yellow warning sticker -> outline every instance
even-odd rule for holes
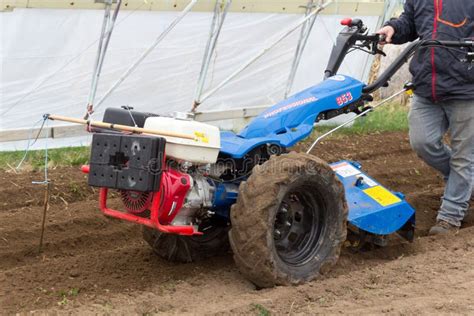
[[[383,187],[379,185],[365,190],[364,191],[367,195],[376,201],[381,205],[385,207],[394,204],[401,202],[401,199]]]
[[[198,140],[204,143],[209,143],[209,139],[205,133],[199,132],[194,132],[194,134]]]

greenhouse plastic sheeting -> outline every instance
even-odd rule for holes
[[[45,112],[76,117],[84,116],[91,77],[103,15],[102,10],[61,10],[17,9],[12,12],[0,13],[2,43],[1,47],[0,118],[1,130],[31,127]],[[107,100],[96,112],[94,118],[100,119],[106,107],[132,106],[137,110],[164,114],[174,111],[185,111],[191,108],[213,13],[196,13],[192,12],[168,35],[137,69]],[[221,90],[201,105],[200,110],[204,111],[272,104],[282,99],[300,33],[298,29]],[[275,39],[277,35],[301,19],[303,15],[287,14],[228,13],[209,71],[205,91],[215,86]],[[104,66],[97,95],[99,99],[117,79],[173,20],[180,13],[172,12],[124,11],[119,16]],[[317,19],[302,59],[293,88],[293,93],[320,82],[335,39],[342,27],[339,23],[343,16],[320,15]],[[361,79],[367,71],[369,57],[365,54],[356,52],[349,55],[339,72]],[[380,17],[361,17],[373,31]],[[64,68],[66,63],[79,54],[81,55]],[[43,85],[35,90],[45,79],[49,78]]]

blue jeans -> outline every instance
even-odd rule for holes
[[[444,194],[437,219],[446,221],[459,227],[468,210],[474,182],[474,101],[447,101],[434,103],[427,99],[414,95],[409,115],[410,141],[412,147],[420,158],[443,175],[446,182]],[[443,138],[449,129],[450,147],[443,142]]]

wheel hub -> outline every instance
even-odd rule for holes
[[[291,265],[299,265],[303,264],[312,258],[317,250],[317,245],[322,228],[321,221],[322,217],[319,207],[313,198],[304,193],[292,192],[283,199],[276,214],[274,225],[273,234],[276,250],[281,259]]]

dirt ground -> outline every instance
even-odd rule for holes
[[[52,170],[52,204],[47,216],[44,251],[38,255],[43,195],[42,186],[32,185],[30,181],[42,179],[40,173],[16,174],[12,172],[0,172],[0,314],[28,313],[91,314],[253,314],[257,315],[278,314],[333,314],[342,313],[365,314],[474,314],[474,208],[459,234],[442,237],[426,237],[427,230],[434,222],[442,190],[442,180],[411,152],[405,132],[343,138],[326,141],[314,153],[328,161],[347,159],[359,161],[370,175],[391,189],[403,192],[417,210],[417,239],[412,243],[395,243],[388,247],[370,251],[356,253],[345,249],[336,267],[322,279],[297,287],[280,287],[258,290],[240,275],[230,254],[193,264],[173,264],[156,257],[142,239],[140,227],[101,216],[97,204],[97,193],[87,187],[85,176],[74,168]]]

